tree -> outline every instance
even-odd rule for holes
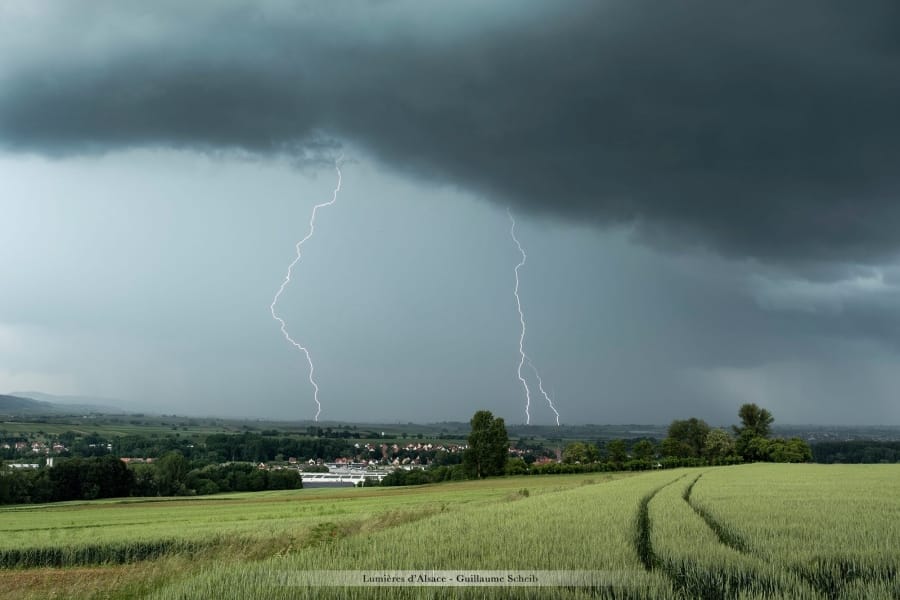
[[[521,458],[516,457],[508,460],[505,470],[505,475],[523,475],[528,473],[528,464]]]
[[[282,489],[302,489],[302,480],[300,474],[294,470],[276,470],[268,472],[269,485],[269,489],[277,490]]]
[[[804,440],[797,438],[792,438],[788,440],[780,439],[771,440],[769,447],[769,459],[773,462],[780,462],[795,463],[808,462],[812,460],[812,453],[809,444]]]
[[[690,455],[690,449],[687,445],[676,439],[671,437],[665,437],[660,444],[660,454],[665,457],[685,457]]]
[[[728,432],[720,428],[710,430],[707,436],[704,446],[704,457],[711,461],[725,458],[734,454],[735,444],[733,439]]]
[[[766,440],[770,433],[771,424],[774,420],[773,416],[768,410],[760,408],[756,404],[750,403],[741,406],[738,414],[741,421],[741,426],[732,426],[737,437],[736,444],[736,452],[747,460],[765,460],[763,449],[766,445],[761,442],[756,441],[757,439]]]
[[[634,444],[632,451],[634,458],[640,460],[649,460],[654,457],[656,450],[654,443],[651,440],[643,439]]]
[[[172,451],[167,453],[156,462],[156,477],[158,489],[160,494],[165,496],[172,495],[181,495],[184,491],[184,485],[190,466],[186,458],[178,451]]]
[[[504,474],[509,448],[509,441],[503,418],[494,417],[490,411],[483,410],[475,413],[470,422],[471,426],[471,432],[468,438],[468,447],[464,454],[463,463],[468,474],[472,477],[480,478]]]
[[[695,418],[684,420],[675,420],[669,425],[668,436],[662,443],[663,454],[667,456],[682,457],[700,457],[704,450],[706,439],[710,429],[709,425],[703,420]]]
[[[741,406],[738,413],[742,423],[741,427],[734,427],[735,433],[739,434],[744,431],[750,430],[756,437],[768,437],[770,433],[770,427],[774,420],[773,416],[768,410],[760,408],[756,404],[750,403]]]
[[[86,499],[116,497],[123,497],[131,494],[135,483],[134,474],[128,469],[127,465],[117,458],[107,455],[87,463],[87,467],[83,473],[82,494]]]
[[[129,467],[133,474],[135,479],[134,491],[133,495],[138,496],[159,496],[158,482],[156,476],[156,467],[152,464],[134,464]]]
[[[782,439],[769,439],[755,436],[748,445],[747,452],[752,459],[769,462],[792,463],[807,462],[812,460],[812,454],[809,444],[800,438]]]
[[[749,432],[745,432],[739,437],[737,446],[744,460],[753,461],[771,461],[770,457],[772,446],[770,440],[764,437],[754,436]]]
[[[84,458],[77,458],[61,461],[54,467],[48,470],[48,482],[53,500],[95,499],[100,498],[127,496],[131,494],[135,484],[134,475],[122,461],[112,456]]]
[[[606,448],[609,460],[614,463],[623,463],[627,458],[627,447],[625,441],[620,439],[614,439],[607,443]]]
[[[58,462],[55,467],[49,471],[49,477],[52,484],[52,492],[54,501],[62,501],[73,500],[82,498],[82,479],[81,475],[84,468],[84,459],[78,458],[74,458]]]
[[[562,459],[564,463],[575,463],[586,464],[596,462],[599,458],[599,453],[596,447],[592,444],[581,442],[573,442],[563,450]]]

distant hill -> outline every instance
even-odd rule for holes
[[[39,401],[33,399],[10,395],[0,395],[0,414],[7,415],[42,414],[57,412],[56,408],[52,403]]]
[[[8,395],[0,395],[0,414],[11,415],[67,414],[78,413],[99,413],[112,414],[123,413],[121,409],[104,403],[110,400],[73,396],[55,396],[38,392],[14,392]]]

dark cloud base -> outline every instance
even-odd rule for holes
[[[460,4],[449,24],[415,1],[282,8],[276,17],[250,3],[233,2],[211,14],[197,9],[182,18],[174,7],[157,9],[155,35],[138,43],[122,37],[105,52],[88,52],[88,40],[104,28],[104,15],[92,8],[95,25],[82,35],[37,29],[48,41],[44,50],[5,60],[0,95],[0,141],[9,149],[60,155],[150,145],[304,155],[310,146],[320,161],[323,135],[358,143],[386,164],[417,176],[462,184],[522,210],[597,224],[633,222],[641,236],[657,244],[704,245],[724,254],[776,261],[875,261],[898,251],[900,135],[900,13],[895,2],[875,1],[851,7],[837,0],[745,3],[703,0],[681,3],[593,0],[552,5],[510,3],[509,18],[486,19],[477,5]],[[117,23],[147,17],[137,5],[105,4]]]

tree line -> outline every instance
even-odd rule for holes
[[[410,485],[443,481],[450,479],[473,479],[501,475],[528,475],[670,468],[687,466],[726,465],[747,462],[809,462],[813,457],[810,445],[798,438],[784,439],[771,437],[771,426],[775,418],[769,411],[754,404],[744,404],[739,410],[740,425],[733,426],[731,431],[710,427],[703,419],[693,418],[672,421],[667,431],[667,437],[657,444],[651,439],[623,440],[619,439],[594,443],[580,441],[567,444],[559,463],[529,464],[521,458],[509,456],[509,440],[503,419],[492,415],[489,411],[477,411],[472,419],[468,445],[461,465],[421,471],[397,471],[384,479],[381,485]]]
[[[771,437],[771,426],[775,418],[769,411],[754,404],[743,404],[738,413],[740,424],[732,426],[731,431],[720,428],[712,428],[703,420],[695,417],[673,421],[668,428],[666,437],[658,445],[652,439],[639,439],[630,444],[623,440],[613,440],[592,445],[585,442],[576,442],[567,446],[563,454],[563,464],[586,464],[606,462],[614,466],[636,469],[653,461],[661,467],[673,466],[718,465],[746,462],[808,462],[814,457],[808,443],[798,438],[784,439]]]
[[[295,489],[302,488],[301,475],[295,469],[262,470],[249,463],[210,464],[204,461],[191,461],[178,451],[172,451],[152,463],[127,465],[120,459],[113,456],[62,459],[51,468],[35,470],[27,469],[4,469],[0,474],[0,504],[40,503],[73,500],[89,500],[117,497],[189,496],[231,492]]]
[[[868,463],[895,463],[900,462],[900,441],[884,441],[854,440],[848,441],[818,442],[812,446],[813,458],[815,462],[828,464],[839,463],[851,464]]]
[[[209,494],[221,492],[301,488],[300,474],[294,470],[261,470],[250,463],[280,461],[289,456],[331,461],[354,450],[346,437],[314,438],[279,437],[277,430],[260,433],[210,434],[200,446],[172,437],[161,439],[127,435],[115,442],[118,456],[163,453],[154,463],[126,465],[110,453],[99,436],[67,440],[101,456],[63,459],[53,469],[0,471],[0,503],[41,502],[126,496],[158,496]],[[504,420],[487,411],[477,411],[471,420],[467,449],[463,454],[435,453],[415,457],[431,464],[428,469],[398,470],[383,479],[382,485],[405,485],[463,479],[476,479],[500,475],[568,473],[732,464],[757,461],[805,462],[814,458],[809,445],[799,438],[783,439],[771,437],[772,413],[754,404],[744,404],[739,411],[740,425],[733,426],[731,431],[711,427],[698,417],[672,421],[665,439],[658,443],[654,439],[614,440],[592,443],[580,441],[567,444],[558,463],[532,464],[535,455],[509,457],[510,443]],[[861,456],[872,457],[873,449],[868,445],[865,450],[853,448],[828,455],[841,458]],[[900,448],[880,448],[883,457],[895,457]]]
[[[746,462],[807,462],[813,459],[811,448],[807,442],[799,438],[784,439],[771,437],[771,426],[775,420],[771,412],[750,402],[741,406],[738,413],[740,424],[732,426],[732,431],[711,428],[705,421],[695,418],[673,421],[668,430],[668,436],[660,443],[659,454],[665,457],[700,458],[711,464],[720,464],[738,460]]]

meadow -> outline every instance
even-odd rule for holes
[[[190,499],[131,499],[0,508],[0,598],[342,598],[497,597],[726,598],[900,598],[896,569],[900,559],[900,467],[893,465],[854,466],[753,464],[732,467],[668,470],[630,474],[513,477],[402,488],[315,489],[228,495]],[[390,570],[429,570],[571,572],[587,575],[590,585],[576,584],[547,588],[309,586],[309,574],[343,571],[381,573]]]

